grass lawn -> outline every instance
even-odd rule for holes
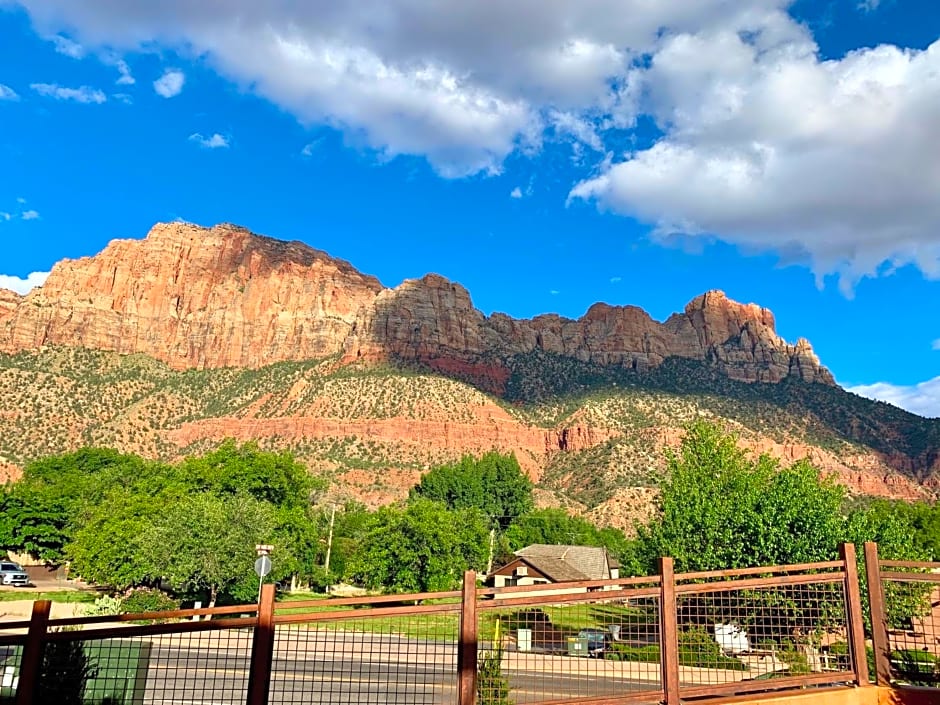
[[[43,592],[16,590],[2,590],[0,593],[0,602],[27,600],[31,601],[44,600],[49,600],[53,602],[68,603],[92,603],[99,597],[101,593],[87,590],[66,590]]]

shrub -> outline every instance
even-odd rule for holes
[[[86,606],[84,611],[87,616],[96,616],[117,615],[122,613],[122,598],[105,595],[96,599],[92,605]]]
[[[679,633],[679,661],[680,665],[716,668],[723,668],[729,670],[747,670],[745,664],[738,659],[725,655],[720,646],[710,634],[703,628],[694,628]]]
[[[153,588],[137,588],[128,592],[121,602],[121,612],[125,614],[133,614],[149,612],[169,611],[179,609],[179,603],[164,592]]]
[[[88,680],[97,677],[97,665],[87,656],[80,641],[53,641],[46,644],[43,650],[41,677],[34,701],[38,705],[83,705],[85,691]]]
[[[940,679],[940,660],[930,652],[911,649],[895,650],[891,654],[892,669],[899,680],[912,685],[936,685]]]

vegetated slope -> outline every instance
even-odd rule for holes
[[[545,490],[542,502],[580,505],[601,523],[628,524],[652,493],[635,489],[654,486],[663,469],[663,448],[677,443],[684,423],[704,415],[738,432],[745,444],[790,461],[806,456],[859,492],[906,497],[925,496],[936,488],[940,424],[870,401],[832,386],[789,380],[774,384],[736,382],[697,362],[670,359],[654,371],[644,373],[583,363],[547,354],[515,356],[504,361],[510,371],[506,399],[499,399],[467,384],[415,365],[339,365],[335,357],[305,362],[284,362],[257,369],[174,370],[143,355],[122,355],[79,348],[53,347],[0,357],[0,462],[18,466],[32,459],[86,445],[106,446],[167,460],[209,448],[224,438],[256,439],[263,448],[289,448],[312,469],[331,475],[337,496],[355,496],[373,505],[401,498],[428,466],[491,449],[513,451]]]

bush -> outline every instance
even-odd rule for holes
[[[898,679],[911,685],[936,685],[940,680],[940,660],[929,652],[911,649],[892,651],[891,656],[892,669]]]
[[[117,615],[122,613],[122,606],[123,600],[118,597],[108,596],[106,595],[95,599],[94,604],[86,606],[84,611],[86,616],[98,616]]]
[[[138,588],[128,592],[121,602],[121,613],[126,614],[134,614],[148,612],[170,611],[179,609],[179,602],[160,590],[152,588]]]
[[[97,667],[93,660],[88,658],[80,641],[53,641],[46,644],[43,650],[41,677],[34,701],[38,705],[83,705],[85,691],[88,681],[97,676]]]
[[[703,629],[696,628],[679,633],[679,665],[742,671],[746,670],[745,664],[738,659],[725,655],[715,640]],[[605,657],[610,660],[640,662],[660,662],[661,653],[659,644],[649,644],[641,646],[633,646],[615,642]]]

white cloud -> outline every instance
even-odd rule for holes
[[[462,0],[363,0],[359,3],[293,2],[150,0],[20,0],[41,32],[67,31],[85,46],[131,51],[157,47],[197,56],[220,74],[293,114],[303,125],[329,125],[344,132],[352,143],[373,148],[382,157],[422,155],[445,177],[499,172],[507,155],[536,153],[546,140],[571,141],[575,163],[596,168],[594,176],[575,186],[570,195],[651,224],[657,240],[716,238],[751,251],[771,251],[812,267],[820,281],[835,273],[848,294],[858,280],[911,262],[929,276],[940,276],[940,145],[932,127],[940,122],[940,41],[922,52],[886,46],[861,49],[836,60],[822,61],[809,29],[786,14],[792,0],[515,0],[511,2],[466,2]],[[641,115],[653,120],[663,135],[655,145],[625,155],[615,151]],[[182,73],[158,90],[154,89],[175,95],[182,87]]]
[[[23,205],[27,203],[26,199],[22,197],[17,197],[16,200],[18,204]]]
[[[605,165],[597,175],[575,186],[570,195],[655,225],[654,237],[666,242],[673,236],[717,238],[752,251],[777,251],[785,260],[809,263],[821,284],[823,276],[836,272],[847,295],[860,278],[912,263],[930,277],[940,277],[940,148],[931,126],[940,122],[940,41],[923,52],[884,46],[854,52],[840,60],[820,62],[808,37],[771,45],[760,37],[750,44],[735,33],[721,32],[710,35],[671,37],[657,53],[646,76],[647,108],[666,133],[653,147]]]
[[[450,176],[499,171],[505,158],[515,150],[535,150],[545,137],[584,140],[595,150],[601,144],[600,126],[631,126],[636,116],[637,82],[633,79],[635,60],[652,51],[669,31],[695,32],[722,27],[745,30],[782,11],[791,0],[698,0],[593,0],[577,3],[566,0],[516,0],[507,3],[454,0],[364,0],[360,3],[259,3],[254,0],[218,0],[214,3],[89,0],[21,0],[37,26],[49,31],[75,26],[83,42],[132,50],[158,44],[205,57],[207,65],[294,114],[304,124],[330,124],[387,157],[404,154],[425,156],[440,173]]]
[[[617,276],[609,278],[610,283],[614,284],[618,283],[622,281],[622,277]]]
[[[8,275],[4,275],[0,274],[0,288],[11,290],[22,295],[24,295],[34,288],[42,286],[49,275],[49,272],[33,272],[24,278]]]
[[[516,186],[510,193],[510,197],[514,199],[520,199],[523,197],[523,193],[520,187]]]
[[[937,339],[932,342],[932,349],[936,351],[940,351],[940,338]]]
[[[881,4],[881,0],[859,0],[857,7],[861,10],[865,12],[872,12],[876,10],[879,6]]]
[[[35,210],[27,210],[22,212],[20,217],[24,220],[35,220],[40,218],[40,214]]]
[[[33,83],[30,87],[42,96],[50,97],[58,100],[69,101],[73,101],[85,104],[101,104],[107,101],[107,97],[102,91],[86,86],[82,86],[78,88],[70,88],[61,86],[56,84]]]
[[[167,69],[160,78],[153,82],[153,86],[156,93],[165,98],[171,98],[180,94],[183,88],[185,81],[185,76],[182,71],[175,69]]]
[[[9,101],[18,101],[20,98],[18,94],[11,88],[3,84],[0,84],[0,101],[4,100]]]
[[[7,221],[11,220],[12,216],[10,213],[6,212],[0,212],[0,220],[5,221]]]
[[[84,57],[85,53],[84,49],[80,44],[69,38],[62,35],[53,35],[50,40],[55,44],[55,48],[57,52],[75,59],[80,59]]]
[[[230,146],[229,139],[219,133],[215,133],[209,137],[205,137],[199,133],[194,133],[189,136],[189,140],[198,144],[202,147],[210,149],[222,148],[226,148]]]
[[[134,85],[136,81],[131,72],[129,65],[122,59],[116,59],[113,64],[119,73],[119,77],[116,82],[117,85]]]
[[[320,137],[304,145],[304,146],[301,150],[301,155],[308,158],[313,156],[315,152],[319,146],[322,142],[324,138]]]
[[[933,418],[940,417],[940,377],[936,377],[930,380],[910,386],[894,385],[889,383],[881,382],[868,385],[860,385],[846,388],[848,391],[867,398],[883,401],[924,417]]]

